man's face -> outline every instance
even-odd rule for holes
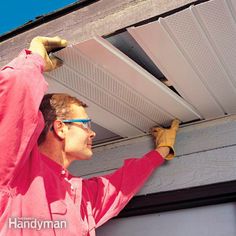
[[[71,161],[76,160],[85,160],[90,159],[93,153],[92,152],[92,140],[95,136],[95,132],[94,132],[89,128],[84,128],[82,124],[83,123],[77,122],[74,123],[70,123],[68,126],[67,124],[68,128],[65,137],[65,151],[67,158],[71,160]],[[70,119],[86,119],[89,117],[88,116],[84,108],[80,106],[72,104],[71,109],[72,107],[72,113]]]

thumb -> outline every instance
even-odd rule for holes
[[[55,68],[59,67],[63,65],[63,60],[62,60],[56,56],[52,54],[50,54],[49,57],[54,67]]]
[[[180,121],[178,119],[174,119],[172,122],[171,126],[171,130],[176,131],[180,128],[179,127]]]
[[[45,71],[49,71],[54,70],[54,69],[60,67],[58,66],[62,66],[63,62],[62,60],[55,56],[51,54],[50,55],[47,59],[47,68],[46,66]]]

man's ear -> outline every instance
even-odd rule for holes
[[[65,138],[65,135],[66,131],[68,128],[63,122],[59,120],[55,120],[53,123],[53,129],[55,134],[58,138],[63,139]]]

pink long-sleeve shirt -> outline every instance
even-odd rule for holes
[[[84,179],[70,175],[67,170],[46,156],[42,155],[38,149],[37,140],[44,125],[43,116],[39,110],[39,106],[43,96],[47,89],[47,85],[42,74],[44,63],[42,57],[25,49],[16,59],[0,70],[0,128],[1,132],[0,139],[0,236],[10,235],[14,236],[23,235],[27,236],[42,235],[50,236],[55,235],[80,236],[95,235],[95,229],[111,218],[117,215],[132,197],[140,188],[155,169],[162,164],[164,160],[158,152],[152,151],[141,158],[127,159],[122,167],[113,173],[108,175],[89,179]]]

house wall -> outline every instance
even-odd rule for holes
[[[142,235],[151,236],[220,236],[236,236],[236,203],[228,203],[227,204],[208,206],[191,209],[187,209],[170,212],[166,212],[162,213],[145,215],[126,218],[116,219],[112,220],[98,229],[97,232],[97,236],[144,236]]]
[[[141,195],[185,188],[229,181],[236,179],[236,116],[229,116],[227,117],[188,125],[180,128],[176,142],[176,149],[177,155],[174,160],[167,162],[154,173],[142,189],[137,195]],[[119,236],[124,235],[135,236],[144,235],[152,236],[156,235],[175,236],[189,235],[193,236],[197,235],[207,236],[211,235],[220,236],[225,235],[230,236],[234,236],[236,232],[235,222],[236,218],[236,204],[233,202],[218,205],[206,206],[167,212],[161,212],[153,214],[134,216],[133,217],[113,219],[98,229],[97,235],[108,235]],[[126,157],[141,156],[152,148],[152,140],[149,135],[128,140],[114,143],[98,147],[94,149],[94,159],[84,162],[75,162],[70,168],[75,175],[81,175],[85,177],[109,173],[119,167]]]
[[[236,179],[236,160],[235,156],[236,150],[236,116],[229,116],[227,117],[193,124],[180,128],[176,142],[176,151],[177,155],[174,160],[167,162],[154,173],[139,193],[139,195],[180,189],[228,181]],[[75,162],[70,168],[73,174],[88,177],[96,175],[102,175],[110,172],[122,165],[124,159],[131,157],[139,157],[152,149],[153,145],[152,138],[148,136],[137,137],[129,140],[117,142],[98,147],[94,149],[94,156],[92,160],[81,162]]]

